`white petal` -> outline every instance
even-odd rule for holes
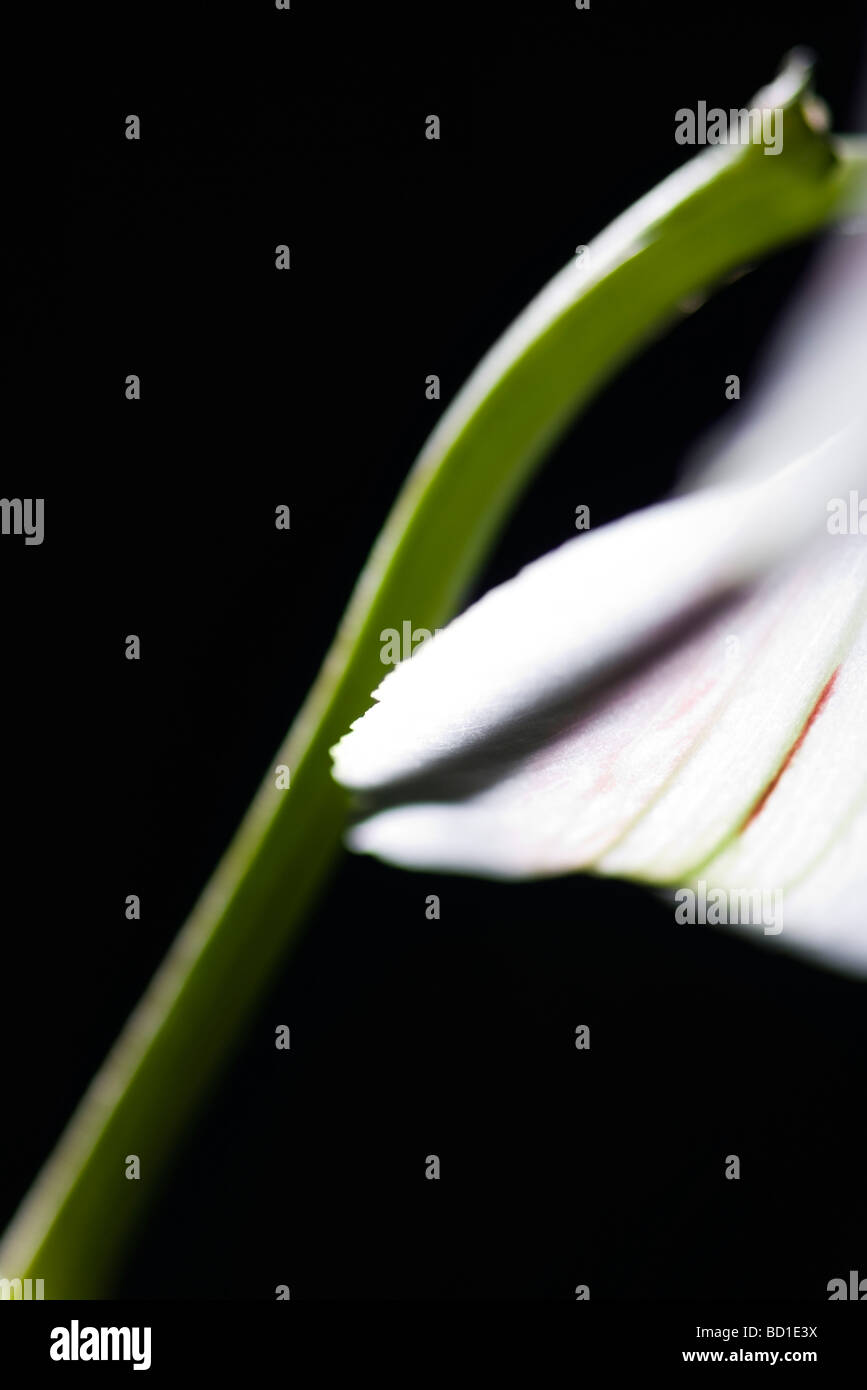
[[[867,594],[867,546],[861,538],[827,536],[800,571],[804,584],[756,652],[745,663],[729,700],[722,706],[707,733],[646,814],[597,865],[603,873],[665,883],[682,882],[696,864],[704,863],[742,825],[797,741],[825,687],[851,647]],[[854,663],[856,684],[864,670]]]
[[[867,973],[867,797],[846,826],[830,844],[824,855],[805,878],[786,893],[785,910],[784,943],[827,962],[861,973]]]
[[[689,871],[745,820],[786,759],[831,673],[842,663],[856,620],[862,613],[867,582],[867,544],[829,537],[816,553],[785,577],[769,580],[649,668],[632,674],[611,693],[599,693],[558,733],[480,791],[459,800],[413,801],[373,814],[351,832],[351,846],[403,864],[518,878],[595,867],[598,871],[660,882],[688,881]],[[863,689],[863,666],[855,659],[838,678],[834,710],[848,711],[840,735],[849,738],[858,691]],[[851,779],[863,778],[867,760],[858,761],[856,743]],[[760,837],[761,817],[750,828],[750,838]],[[773,831],[775,819],[767,808],[765,824]]]
[[[533,742],[532,716],[544,731],[545,713],[608,678],[641,647],[651,650],[710,603],[765,572],[825,521],[829,479],[852,476],[851,439],[841,434],[822,449],[770,479],[751,485],[709,490],[657,506],[569,542],[524,569],[516,578],[494,589],[398,667],[372,695],[377,702],[332,751],[336,779],[353,790],[380,790],[405,779],[418,779],[471,751],[478,761],[488,740],[493,754],[513,736]]]

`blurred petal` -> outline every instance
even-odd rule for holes
[[[836,839],[830,844],[823,856],[787,894],[785,934],[788,942],[804,952],[847,969],[867,972],[867,797]]]
[[[862,604],[859,622],[848,652],[826,683],[801,741],[730,842],[699,871],[708,887],[733,885],[772,885],[785,890],[785,932],[788,942],[846,964],[867,968],[867,615]]]

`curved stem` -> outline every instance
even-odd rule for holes
[[[295,938],[338,850],[348,804],[330,774],[329,749],[369,704],[369,694],[382,678],[380,633],[407,617],[431,630],[452,616],[534,468],[579,409],[625,360],[676,317],[681,301],[774,248],[809,234],[857,205],[867,181],[867,144],[832,138],[813,128],[806,73],[795,64],[778,78],[772,103],[785,109],[785,149],[769,158],[760,146],[714,147],[688,163],[613,223],[590,247],[588,257],[567,267],[550,282],[489,352],[444,415],[420,454],[363,571],[324,665],[275,762],[291,768],[291,788],[278,791],[272,769],[182,931],[84,1098],[0,1246],[0,1267],[4,1276],[43,1278],[46,1298],[99,1297],[107,1288],[167,1160],[219,1072],[265,986]],[[124,1158],[133,1152],[142,1158],[142,1181],[124,1181]]]

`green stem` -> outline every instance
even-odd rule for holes
[[[324,666],[274,763],[291,767],[291,788],[279,791],[272,768],[214,875],[18,1213],[0,1248],[0,1268],[5,1276],[43,1278],[46,1298],[99,1297],[107,1288],[174,1148],[213,1083],[324,882],[340,844],[348,802],[330,776],[329,749],[363,711],[383,674],[380,632],[405,620],[432,630],[453,615],[532,472],[577,411],[629,356],[677,317],[679,303],[772,249],[809,234],[856,206],[867,180],[867,146],[813,130],[806,72],[794,64],[779,78],[773,104],[785,107],[783,152],[768,157],[759,146],[713,148],[692,160],[610,226],[589,248],[588,264],[575,262],[554,278],[491,350],[443,416],[413,468],[360,578]],[[141,1156],[142,1180],[126,1181],[123,1162],[129,1153]]]

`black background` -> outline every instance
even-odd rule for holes
[[[287,14],[262,4],[179,15],[131,12],[72,36],[64,99],[33,156],[32,240],[9,278],[23,316],[8,409],[21,441],[6,459],[4,495],[46,497],[45,545],[2,539],[5,674],[3,932],[4,1136],[0,1160],[0,1221],[11,1213],[208,877],[319,666],[360,565],[421,442],[482,353],[546,279],[625,207],[685,158],[672,133],[681,105],[744,105],[796,42],[816,48],[818,86],[843,129],[852,118],[861,37],[843,5],[632,3],[394,6],[295,1]],[[113,1293],[131,1298],[268,1298],[285,1282],[295,1298],[568,1298],[585,1282],[595,1298],[825,1297],[827,1280],[867,1266],[863,1169],[864,990],[853,982],[710,930],[675,928],[670,912],[636,887],[577,878],[517,887],[403,872],[347,857],[183,1154]],[[797,247],[729,287],[621,374],[568,435],[521,503],[476,590],[480,592],[571,534],[576,504],[588,503],[594,526],[664,494],[687,447],[728,410],[723,380],[736,371],[747,396],[763,340],[812,254]],[[26,51],[16,132],[28,126],[27,77],[45,78],[35,49]],[[292,1053],[274,1051],[274,1024],[291,1024]],[[124,661],[124,636],[142,634],[143,661]],[[143,921],[124,920],[124,897],[141,894]],[[292,246],[292,271],[274,271],[274,246]],[[129,372],[142,375],[142,402],[123,400]],[[441,375],[443,402],[424,399],[427,373]],[[726,1154],[741,1155],[742,1181],[723,1179]],[[591,1024],[591,1051],[574,1050],[576,1024]],[[442,1181],[424,1180],[426,1154],[441,1156]],[[142,141],[124,140],[124,118],[141,115]],[[424,140],[424,117],[441,116],[441,142]],[[291,532],[273,528],[277,504],[291,506]],[[442,920],[425,920],[428,893],[441,894]]]

